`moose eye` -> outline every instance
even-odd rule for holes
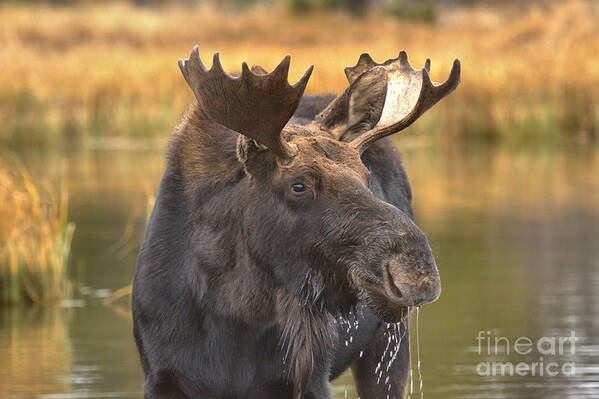
[[[294,183],[292,186],[292,191],[296,193],[300,193],[305,191],[306,189],[305,185],[302,183]]]

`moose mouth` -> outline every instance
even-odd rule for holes
[[[350,275],[361,296],[376,314],[386,322],[396,322],[401,320],[406,313],[407,308],[420,306],[436,301],[440,294],[440,282],[438,273],[436,269],[430,274],[413,278],[406,278],[407,273],[399,266],[395,260],[391,260],[383,269],[382,278],[362,270],[351,271]]]

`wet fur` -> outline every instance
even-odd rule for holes
[[[366,371],[374,367],[384,348],[386,327],[352,295],[323,297],[323,280],[342,286],[345,282],[328,280],[337,277],[321,275],[317,272],[294,276],[283,284],[262,259],[280,259],[293,267],[293,254],[264,242],[248,245],[249,236],[255,232],[246,230],[236,222],[255,210],[247,208],[240,199],[254,194],[247,188],[251,180],[238,157],[238,134],[206,120],[195,103],[170,139],[166,168],[138,262],[133,292],[134,333],[146,377],[145,398],[261,398],[331,398],[328,380],[335,378],[352,365],[360,395],[372,399],[386,393],[387,385],[377,386],[374,376]],[[371,173],[370,189],[377,197],[412,216],[410,187],[398,152],[387,138],[368,147],[361,159]],[[346,334],[326,308],[333,302],[343,316],[360,307],[361,322],[351,345],[345,345]],[[305,96],[292,122],[306,124],[332,100],[330,96]],[[399,398],[403,396],[409,354],[404,348],[391,372],[394,382],[392,394]],[[265,196],[248,200],[262,202],[265,208],[273,206],[274,200]],[[275,161],[266,153],[252,160],[258,164]],[[261,225],[277,224],[276,215],[265,215]],[[363,358],[358,357],[361,350],[367,352]]]

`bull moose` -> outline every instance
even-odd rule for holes
[[[404,398],[410,359],[406,315],[410,309],[435,301],[441,293],[440,278],[427,238],[413,221],[410,186],[398,152],[388,136],[405,128],[460,84],[460,63],[456,59],[448,79],[440,85],[431,83],[429,59],[421,70],[412,69],[404,52],[380,65],[364,53],[355,66],[344,69],[350,85],[341,95],[302,96],[313,67],[294,85],[288,84],[289,55],[269,74],[262,67],[243,64],[241,74],[234,76],[225,73],[216,53],[210,70],[204,67],[196,46],[187,60],[179,62],[183,76],[197,98],[169,139],[166,167],[137,264],[132,299],[134,334],[145,375],[145,398],[245,399],[331,399],[329,382],[351,366],[360,398]]]

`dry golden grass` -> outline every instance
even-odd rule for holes
[[[69,295],[71,288],[67,275],[67,267],[74,225],[67,220],[67,204],[68,198],[65,190],[57,191],[54,186],[42,180],[37,182],[32,178],[23,166],[9,167],[5,164],[0,165],[0,305],[10,305],[20,303],[29,303],[44,304]]]
[[[441,11],[437,24],[408,23],[375,12],[359,20],[340,14],[316,14],[295,19],[280,9],[258,9],[241,14],[227,15],[209,8],[176,8],[140,9],[118,3],[72,8],[55,8],[4,5],[0,7],[0,102],[1,139],[12,143],[54,142],[92,135],[115,136],[167,135],[193,97],[179,74],[176,60],[187,56],[194,44],[199,44],[201,55],[209,60],[213,51],[220,51],[223,63],[229,71],[238,70],[243,59],[272,69],[286,53],[292,56],[292,78],[297,78],[312,63],[316,68],[308,88],[308,93],[339,92],[347,86],[342,67],[354,64],[361,52],[368,51],[379,61],[395,56],[400,49],[406,49],[414,66],[420,67],[427,56],[432,59],[434,80],[444,80],[454,58],[460,58],[463,66],[462,85],[456,93],[411,129],[433,132],[445,141],[458,137],[529,140],[562,137],[586,141],[595,138],[599,121],[597,109],[599,73],[599,30],[597,5],[579,1],[568,1],[546,9],[534,8],[524,11],[465,9]]]

